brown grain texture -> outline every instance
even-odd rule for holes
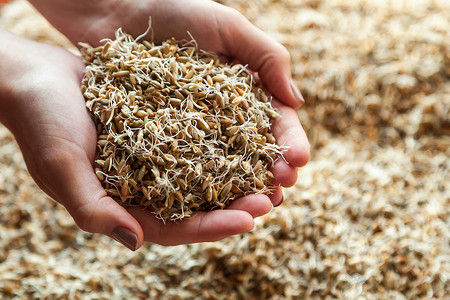
[[[147,244],[135,254],[105,237],[84,233],[77,228],[65,210],[51,201],[33,184],[11,135],[0,128],[0,295],[4,298],[112,299],[117,298],[142,299],[306,299],[445,299],[450,288],[449,212],[450,152],[449,123],[450,9],[448,1],[312,1],[221,1],[238,9],[254,23],[288,47],[292,57],[294,78],[305,96],[306,104],[298,113],[311,139],[313,156],[308,165],[300,170],[298,184],[285,193],[284,203],[264,218],[259,218],[255,231],[214,243],[167,247]],[[0,23],[20,29],[24,35],[31,26],[35,31],[43,20],[23,1],[12,2],[16,11],[1,10]],[[44,33],[38,39],[50,40],[54,33],[43,24]],[[12,24],[10,15],[19,13],[24,17]]]
[[[273,176],[269,169],[277,159],[282,158],[282,151],[286,146],[278,146],[271,132],[271,120],[280,117],[271,104],[271,96],[259,87],[246,67],[238,64],[232,65],[221,63],[216,55],[197,48],[195,41],[177,41],[170,39],[158,45],[148,41],[138,41],[118,28],[115,38],[96,48],[84,43],[81,49],[86,65],[81,87],[86,104],[97,127],[98,145],[98,157],[95,161],[97,176],[108,194],[122,205],[139,205],[154,213],[159,219],[174,221],[193,216],[195,212],[224,208],[234,200],[250,194],[260,193],[271,194],[275,187],[271,183]]]

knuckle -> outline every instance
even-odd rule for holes
[[[95,232],[92,228],[92,225],[94,220],[94,216],[91,210],[90,209],[90,204],[86,204],[79,207],[72,212],[70,212],[74,220],[78,226],[78,227],[84,231],[90,232],[94,233]]]
[[[235,37],[236,31],[243,30],[248,30],[251,25],[249,21],[242,13],[235,9],[227,6],[222,5],[220,11],[219,9],[216,15],[216,21],[217,25],[221,32],[227,36],[231,39]]]
[[[289,51],[282,45],[278,43],[277,42],[277,46],[279,54],[279,58],[283,61],[288,62],[290,63],[291,57]]]
[[[271,70],[275,67],[275,68],[282,67],[290,65],[290,55],[287,49],[280,44],[276,44],[275,48],[272,48],[272,51],[269,52],[263,57],[262,62],[260,69],[264,72]]]
[[[310,145],[309,143],[304,147],[303,152],[303,154],[300,160],[299,167],[302,167],[306,165],[310,159],[311,155],[310,150]]]
[[[231,7],[226,6],[222,6],[222,14],[226,15],[227,17],[232,18],[233,21],[246,19],[239,11]]]
[[[72,216],[78,226],[82,230],[93,233],[99,233],[108,234],[108,232],[105,232],[106,218],[99,216],[99,207],[101,207],[103,211],[110,211],[114,209],[113,204],[107,196],[103,196],[98,198],[94,197],[95,200],[88,200],[82,204],[76,207],[68,207],[68,211]]]

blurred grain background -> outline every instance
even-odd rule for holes
[[[255,24],[287,47],[292,55],[293,76],[308,102],[298,113],[312,143],[312,159],[300,172],[297,185],[286,191],[283,205],[257,221],[257,228],[251,233],[229,238],[219,242],[169,247],[147,244],[135,254],[108,238],[80,231],[64,209],[47,198],[36,186],[28,174],[17,146],[7,130],[0,126],[0,298],[99,299],[193,299],[292,299],[315,298],[366,299],[448,299],[450,287],[450,136],[450,2],[446,0],[374,1],[350,0],[311,0],[259,1],[224,0],[220,3],[235,7]],[[26,37],[67,47],[72,46],[36,13],[26,1],[16,0],[0,9],[0,26]]]

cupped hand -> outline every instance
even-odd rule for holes
[[[270,197],[263,195],[250,195],[236,200],[224,210],[198,213],[190,219],[164,224],[149,212],[136,207],[124,208],[107,195],[95,175],[92,166],[95,154],[96,136],[94,125],[84,106],[84,101],[79,88],[83,65],[80,59],[58,48],[26,41],[31,51],[21,51],[21,63],[27,71],[26,76],[16,71],[17,80],[28,82],[18,90],[13,89],[11,105],[7,124],[16,136],[31,174],[41,188],[54,199],[65,206],[80,227],[88,232],[96,232],[111,236],[133,250],[139,248],[144,240],[166,245],[219,240],[228,236],[249,231],[254,227],[253,218],[264,214],[283,200],[280,187]],[[273,131],[279,143],[289,147],[283,158],[278,160],[273,169],[275,183],[285,187],[295,183],[297,176],[296,168],[305,164],[309,157],[309,143],[293,108],[301,103],[299,94],[292,86],[290,78],[290,58],[284,47],[268,37],[235,11],[210,1],[188,1],[184,2],[158,1],[159,5],[152,1],[119,1],[114,8],[89,21],[83,31],[79,33],[59,27],[73,42],[86,41],[95,44],[102,38],[109,36],[119,27],[136,36],[144,32],[148,25],[148,17],[152,15],[152,20],[155,40],[162,40],[173,36],[179,39],[188,38],[187,31],[196,39],[200,47],[235,59],[256,71],[266,86],[279,101],[273,103],[283,116],[273,122]],[[26,65],[32,61],[33,66]]]

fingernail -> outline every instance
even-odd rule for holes
[[[303,105],[305,102],[305,101],[301,93],[296,85],[292,79],[290,79],[290,84],[292,92],[294,96],[298,102],[299,105]]]
[[[272,206],[269,212],[267,213],[271,213],[273,211],[274,207],[273,203],[272,205],[271,203]]]
[[[113,239],[122,244],[131,250],[134,251],[137,249],[137,245],[138,241],[136,234],[129,230],[123,227],[118,227],[113,230],[113,231],[111,235]]]

